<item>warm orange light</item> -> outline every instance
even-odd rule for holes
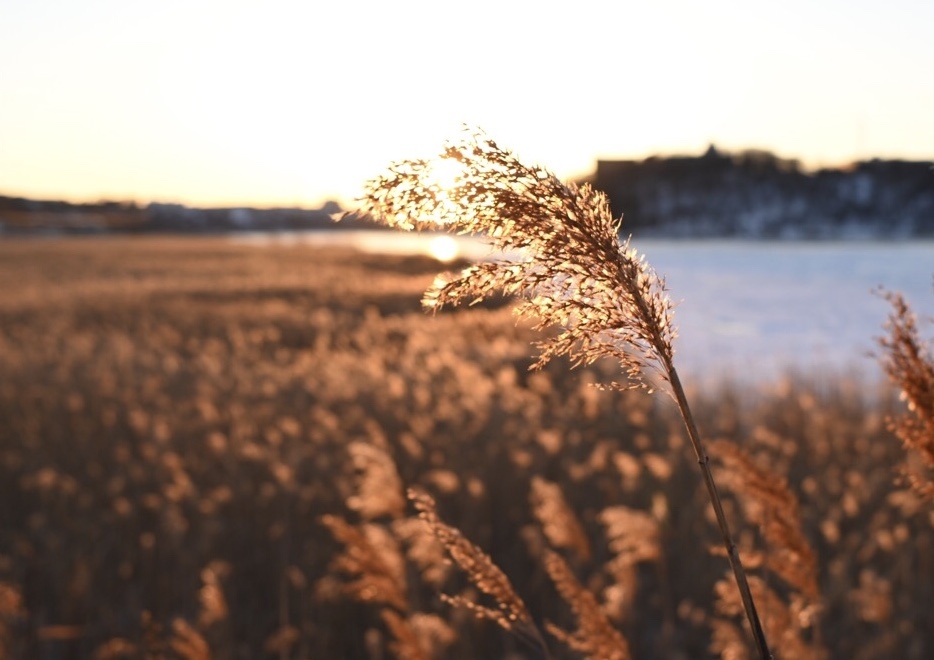
[[[459,185],[463,170],[462,164],[458,161],[450,158],[438,158],[430,163],[424,179],[426,188],[432,192],[437,203],[435,212],[430,220],[440,225],[445,225],[453,222],[456,215],[460,210],[458,204],[453,201],[451,193]]]
[[[427,251],[431,256],[439,261],[447,263],[452,261],[459,256],[459,247],[456,240],[452,237],[447,235],[442,235],[432,238],[428,244]]]
[[[454,158],[439,158],[432,161],[430,165],[430,172],[428,176],[428,180],[432,187],[436,187],[442,192],[452,189],[458,185],[460,177],[463,173],[463,164]]]

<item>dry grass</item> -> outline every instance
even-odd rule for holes
[[[437,513],[435,500],[425,492],[417,489],[411,489],[409,495],[421,519],[458,566],[466,573],[472,585],[491,598],[494,602],[493,606],[482,605],[476,600],[464,595],[444,596],[444,600],[452,605],[465,607],[480,619],[489,619],[521,639],[529,642],[535,652],[546,658],[548,653],[544,640],[525,604],[515,590],[507,577],[484,551],[466,538],[459,530],[443,522]]]
[[[674,364],[673,306],[663,280],[620,234],[620,223],[612,218],[607,197],[587,184],[564,183],[544,168],[528,166],[480,132],[468,130],[462,140],[449,143],[437,160],[411,160],[393,164],[388,173],[367,183],[361,212],[386,225],[405,229],[438,228],[487,237],[498,256],[470,266],[457,275],[439,275],[422,301],[430,309],[483,301],[501,294],[518,297],[517,315],[537,320],[537,330],[558,329],[540,342],[539,369],[557,356],[569,356],[576,367],[607,359],[617,363],[631,386],[646,386],[651,372],[676,402],[701,471],[726,552],[760,658],[772,657],[739,554],[709,464],[709,458]],[[439,171],[447,172],[448,181],[439,181]]]
[[[571,634],[553,624],[546,624],[551,634],[585,657],[594,660],[629,660],[631,656],[627,641],[611,623],[606,613],[600,606],[593,593],[582,587],[563,558],[555,552],[548,552],[545,557],[544,565],[562,599],[570,605],[578,621],[579,629]]]
[[[821,604],[816,557],[803,533],[799,506],[796,498],[784,481],[757,463],[747,452],[727,440],[714,443],[715,452],[723,466],[723,484],[737,499],[745,519],[757,527],[761,538],[756,546],[744,549],[751,561],[746,563],[760,574],[753,576],[752,588],[761,607],[766,608],[770,616],[766,624],[766,632],[783,658],[824,658],[824,652],[816,634]],[[743,612],[739,595],[727,579],[717,584],[717,611],[728,616],[734,616]],[[728,650],[720,647],[721,653]]]
[[[440,601],[441,591],[481,598],[400,498],[408,485],[433,493],[441,517],[499,566],[536,625],[578,632],[590,598],[564,584],[568,604],[545,569],[550,545],[565,554],[572,575],[627,643],[632,657],[709,658],[712,638],[736,653],[750,642],[715,609],[723,559],[696,550],[717,545],[695,461],[686,451],[680,420],[662,399],[593,388],[614,376],[614,366],[598,362],[570,373],[561,361],[529,373],[531,328],[494,303],[425,317],[418,301],[439,267],[434,261],[283,247],[251,248],[208,239],[106,240],[0,241],[0,596],[0,638],[6,658],[169,657],[209,650],[217,658],[535,657],[535,651],[494,627]],[[895,393],[841,381],[788,382],[750,396],[726,389],[693,393],[698,426],[710,437],[729,441],[783,482],[799,505],[798,530],[813,552],[822,607],[814,625],[830,658],[926,658],[934,654],[934,527],[920,495],[892,484],[903,454],[885,424],[900,409]],[[363,534],[383,568],[365,569],[370,582],[381,571],[393,580],[396,605],[357,599],[343,588],[363,575],[332,568],[347,549],[321,522],[337,519]],[[764,573],[778,602],[761,612],[765,625],[785,625],[791,592]],[[575,518],[546,533],[537,509]],[[548,652],[555,658],[581,657],[549,635]],[[763,548],[758,530],[737,540],[742,548]],[[724,507],[738,522],[747,512],[729,496]],[[645,527],[613,524],[626,509]],[[542,489],[536,477],[560,490]]]
[[[929,499],[934,499],[934,359],[927,343],[921,338],[917,319],[903,296],[893,292],[883,292],[883,297],[890,303],[892,310],[886,325],[887,334],[879,339],[882,366],[907,406],[907,413],[890,419],[890,428],[901,441],[908,455],[904,470],[905,478],[917,492]]]

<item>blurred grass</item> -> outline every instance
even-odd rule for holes
[[[367,442],[391,455],[404,485],[421,485],[436,495],[443,518],[485,549],[506,572],[534,615],[564,624],[569,618],[539,562],[542,539],[527,501],[535,476],[559,484],[590,540],[594,555],[577,569],[583,583],[600,593],[612,584],[602,567],[610,558],[599,516],[606,507],[623,505],[652,513],[661,525],[663,550],[656,561],[639,565],[630,607],[617,620],[636,657],[705,657],[710,636],[714,582],[727,570],[724,558],[697,556],[697,538],[717,542],[674,407],[662,397],[600,391],[588,384],[615,377],[612,364],[571,371],[559,362],[532,374],[534,334],[499,303],[426,317],[418,300],[442,265],[425,257],[381,257],[337,249],[237,245],[215,238],[0,240],[0,582],[21,600],[0,605],[0,643],[13,658],[139,657],[172,653],[173,621],[189,621],[217,657],[380,658],[389,633],[373,607],[336,598],[321,588],[341,547],[319,520],[324,513],[362,522],[348,501],[359,494],[360,475],[347,451],[351,442]],[[818,553],[822,596],[821,637],[834,658],[927,658],[934,654],[934,526],[913,495],[894,483],[900,451],[883,424],[894,397],[849,380],[810,382],[800,377],[754,393],[728,387],[692,393],[704,435],[735,441],[788,481],[801,503],[805,534]],[[443,658],[500,657],[522,650],[494,627],[463,616],[438,600],[435,589],[412,578],[408,598],[413,611],[440,613],[457,634]],[[224,608],[211,612],[210,583],[218,589]],[[137,655],[118,655],[116,639]]]

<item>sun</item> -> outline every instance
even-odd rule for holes
[[[464,172],[463,164],[456,159],[440,157],[431,161],[426,179],[430,188],[438,190],[442,192],[450,190],[457,187]]]
[[[430,221],[440,226],[448,225],[454,222],[463,210],[456,198],[455,192],[462,181],[464,174],[463,164],[455,159],[440,157],[429,162],[423,174],[422,182],[425,188],[433,196],[435,205]]]
[[[458,243],[452,236],[446,235],[439,235],[430,239],[427,246],[427,251],[429,255],[439,261],[447,263],[452,261],[458,257],[460,253],[460,249]]]

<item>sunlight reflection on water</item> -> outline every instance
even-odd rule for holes
[[[261,232],[248,232],[232,235],[230,241],[258,246],[269,245],[302,245],[350,247],[368,253],[402,255],[420,254],[433,257],[445,262],[460,258],[479,260],[489,257],[490,251],[488,244],[481,239],[467,236],[457,236],[441,232],[425,232],[417,233],[375,230],[345,230],[337,231]]]

